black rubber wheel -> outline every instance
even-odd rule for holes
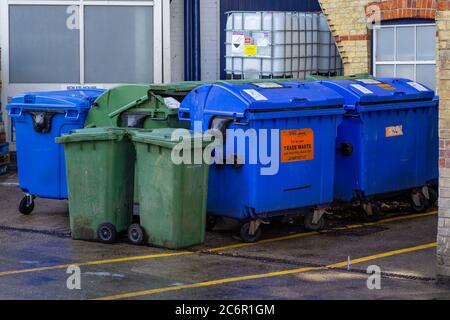
[[[117,233],[116,229],[114,225],[110,223],[103,223],[98,227],[97,232],[98,239],[103,243],[110,244],[115,243],[117,238]]]
[[[438,194],[436,190],[431,188],[428,188],[429,196],[430,198],[427,200],[429,201],[429,205],[433,206],[437,206],[438,204]]]
[[[322,216],[317,223],[313,223],[314,216],[314,212],[310,212],[306,214],[305,213],[303,220],[303,224],[305,228],[306,229],[310,231],[317,231],[322,230],[325,226],[325,219],[323,214]]]
[[[140,225],[138,224],[132,224],[128,229],[127,235],[130,242],[135,245],[142,245],[144,241],[144,235],[145,237],[144,231]]]
[[[20,213],[24,215],[27,215],[31,214],[34,209],[34,203],[33,199],[32,201],[28,206],[28,203],[27,196],[26,196],[22,198],[19,204],[19,205],[18,209]]]
[[[426,211],[429,207],[429,200],[421,193],[419,193],[420,204],[418,205],[417,206],[413,200],[412,195],[410,198],[411,209],[418,213]]]
[[[213,231],[217,223],[218,218],[215,216],[211,215],[207,215],[206,222],[206,231]]]
[[[254,235],[249,234],[250,228],[250,222],[247,222],[242,225],[240,229],[240,236],[243,242],[250,243],[256,242],[257,241],[261,238],[262,232],[261,228],[259,226]]]
[[[361,215],[364,221],[367,222],[375,222],[379,221],[382,213],[380,208],[379,206],[375,204],[371,204],[372,213],[370,216],[362,206],[361,208]]]

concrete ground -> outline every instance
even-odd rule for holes
[[[16,211],[17,204],[22,195],[13,174],[0,179],[0,299],[236,299],[450,299],[450,288],[435,285],[435,264],[437,213],[432,210],[423,214],[388,213],[379,223],[362,224],[359,218],[347,215],[329,220],[326,230],[320,234],[307,232],[296,224],[267,225],[262,241],[255,244],[243,244],[233,237],[237,227],[228,221],[219,224],[216,232],[207,233],[206,244],[185,250],[174,251],[122,243],[112,245],[70,240],[67,202],[36,199],[36,208],[31,216],[23,216]],[[81,290],[67,288],[67,267],[77,264],[81,271]],[[374,265],[381,269],[381,289],[369,290],[367,268]]]

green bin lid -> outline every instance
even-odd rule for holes
[[[76,142],[91,141],[98,141],[121,140],[125,135],[126,137],[127,132],[125,129],[115,128],[109,128],[88,128],[75,130],[68,134],[65,134],[60,137],[55,139],[56,143],[60,143],[60,144]]]
[[[197,133],[194,137],[194,132],[186,129],[166,128],[161,129],[147,130],[135,130],[129,131],[133,141],[143,143],[171,148],[178,144],[182,141],[186,141],[190,140],[190,142],[195,144],[196,141],[200,140],[202,143],[202,148],[211,143],[211,137],[202,133]],[[177,131],[178,131],[179,140],[172,140],[172,134]]]

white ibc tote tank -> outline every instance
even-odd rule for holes
[[[227,20],[226,41],[226,72],[228,78],[244,78],[248,79],[280,77],[291,78],[304,78],[319,71],[320,43],[319,34],[321,34],[320,25],[320,15],[316,13],[284,12],[229,12]],[[328,43],[331,38],[334,46],[334,40],[326,24],[326,30],[329,34]]]

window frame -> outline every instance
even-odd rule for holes
[[[433,60],[414,60],[403,61],[397,60],[397,29],[400,28],[410,27],[414,27],[414,38],[415,58],[417,59],[417,27],[425,27],[427,26],[436,27],[436,23],[427,21],[425,22],[405,22],[403,23],[399,22],[395,23],[385,24],[374,26],[373,32],[372,63],[372,70],[375,77],[377,76],[377,66],[384,65],[393,66],[395,77],[397,74],[397,66],[402,65],[414,65],[414,79],[410,79],[416,82],[417,76],[417,66],[422,65],[437,65],[437,59]],[[394,28],[394,61],[377,61],[377,55],[378,43],[377,34],[379,30],[385,28]]]
[[[92,6],[105,6],[109,7],[114,6],[151,6],[153,10],[153,83],[167,83],[171,81],[171,65],[170,12],[170,0],[119,0],[115,1],[101,0],[2,0],[0,3],[0,41],[2,53],[1,66],[1,76],[3,85],[1,94],[2,110],[7,105],[9,98],[23,92],[32,91],[41,91],[64,90],[70,88],[101,88],[108,89],[124,83],[89,83],[85,82],[85,48],[84,35],[85,31],[84,18],[85,7]],[[10,30],[9,16],[10,6],[14,5],[71,6],[79,6],[79,21],[80,27],[79,31],[80,43],[79,48],[80,68],[79,83],[10,83],[10,72],[9,68],[10,60],[9,42]],[[3,112],[3,119],[5,123],[7,140],[8,142],[12,142],[12,133],[11,122],[6,112]]]

